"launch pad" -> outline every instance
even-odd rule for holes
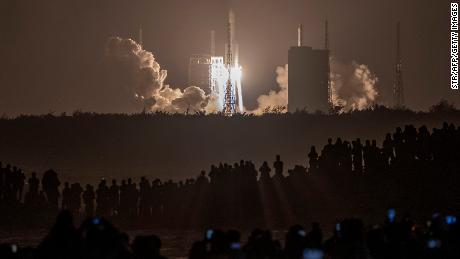
[[[211,31],[211,42],[210,55],[200,55],[201,57],[194,55],[190,58],[189,69],[189,84],[198,86],[211,96],[211,101],[215,102],[215,106],[218,112],[222,112],[227,115],[232,115],[236,113],[244,113],[241,77],[242,79],[242,68],[239,64],[239,52],[238,45],[235,39],[235,14],[231,9],[228,16],[227,31],[227,40],[225,46],[225,56],[217,56],[215,52],[215,32]],[[207,82],[204,82],[203,78],[207,78]],[[205,65],[207,69],[204,69]]]

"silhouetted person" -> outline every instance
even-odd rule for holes
[[[106,184],[106,180],[102,179],[98,186],[98,188],[96,192],[96,204],[97,202],[96,213],[97,215],[106,216],[109,214],[109,207],[110,203],[109,198],[109,190]]]
[[[64,187],[62,191],[62,198],[61,209],[63,210],[68,209],[66,210],[70,210],[71,197],[71,193],[70,186],[68,182],[65,182],[64,185]]]
[[[297,180],[301,182],[305,180],[304,177],[306,176],[306,172],[307,172],[306,168],[300,165],[295,165],[293,169],[289,170],[288,169],[289,175],[289,177],[294,180]]]
[[[402,160],[405,160],[405,157],[403,144],[403,136],[402,131],[400,127],[397,127],[395,133],[393,133],[393,141],[394,151],[397,164],[398,163]]]
[[[282,179],[284,178],[283,173],[284,164],[280,159],[280,155],[276,155],[276,160],[273,164],[273,166],[275,170],[274,179]]]
[[[285,248],[284,250],[286,258],[301,259],[303,255],[303,252],[306,247],[307,243],[306,236],[306,232],[304,228],[299,225],[296,225],[291,227],[286,235],[285,242]]]
[[[153,235],[148,235],[150,236],[137,236],[134,240],[133,244],[132,245],[133,254],[134,254],[133,258],[136,259],[162,259],[166,258],[160,255],[161,241],[157,236]]]
[[[346,154],[346,150],[343,143],[341,138],[337,138],[336,142],[333,147],[332,158],[331,163],[332,161],[333,170],[336,171],[338,170],[343,171],[344,169],[345,160]]]
[[[91,216],[94,215],[94,203],[96,195],[95,195],[93,187],[91,185],[87,184],[84,192],[83,193],[83,202],[85,205],[85,212],[87,216]]]
[[[32,172],[31,179],[30,177],[28,181],[29,187],[29,192],[33,193],[37,193],[38,195],[39,185],[39,179],[37,177],[35,172]]]
[[[332,143],[332,138],[328,138],[328,144],[325,145],[321,153],[321,162],[320,167],[328,172],[334,168],[334,147]]]
[[[389,133],[387,133],[384,142],[383,140],[382,157],[384,164],[385,168],[387,168],[394,162],[395,156],[394,158],[393,145],[393,141],[391,138],[391,134]]]
[[[206,176],[206,172],[203,170],[202,170],[196,181],[196,184],[199,186],[204,186],[209,183],[209,182]]]
[[[343,142],[342,152],[343,154],[341,162],[342,170],[346,172],[351,172],[352,170],[353,165],[352,154],[352,148],[350,144],[350,142],[346,141]]]
[[[82,254],[81,240],[76,229],[73,224],[72,214],[68,211],[65,210],[60,212],[58,216],[55,224],[49,233],[42,242],[39,246],[37,250],[37,258],[43,259],[64,258],[81,258]]]
[[[360,138],[357,138],[356,141],[354,141],[352,149],[353,161],[353,167],[355,172],[361,173],[363,168],[363,149]]]
[[[424,161],[428,161],[432,159],[431,150],[431,137],[429,132],[426,126],[424,124],[423,126],[419,128],[419,131],[417,137],[417,155],[420,160]]]
[[[248,258],[253,258],[257,259],[262,258],[288,258],[283,256],[281,246],[279,242],[272,239],[272,235],[269,231],[265,231],[258,229],[252,231],[250,236],[249,236],[247,244],[242,248]]]
[[[127,216],[129,212],[129,208],[128,185],[127,186],[126,180],[122,180],[120,188],[120,214],[122,217],[126,217]]]
[[[312,222],[312,227],[310,231],[307,235],[306,237],[307,239],[307,246],[310,248],[318,248],[318,249],[322,247],[323,238],[323,234],[321,229],[319,223],[315,222],[313,224]]]
[[[138,205],[139,193],[136,187],[136,184],[132,182],[132,178],[128,178],[127,187],[127,199],[128,211],[128,215],[131,217],[137,216],[138,210],[137,212]]]
[[[70,195],[71,199],[70,200],[69,209],[72,213],[74,216],[78,216],[80,211],[81,205],[81,197],[83,190],[80,184],[78,183],[73,183],[70,188]]]
[[[13,169],[12,169],[10,164],[7,164],[3,171],[4,172],[3,177],[4,177],[3,194],[3,199],[6,203],[13,204],[14,202],[13,188],[12,184],[13,180]]]
[[[2,201],[3,197],[4,187],[5,183],[4,178],[4,170],[2,162],[0,160],[0,202]]]
[[[42,211],[45,210],[49,207],[47,198],[46,197],[44,191],[40,191],[38,197],[38,199],[37,208]]]
[[[22,170],[20,169],[19,169],[15,172],[14,181],[14,195],[17,201],[22,201],[23,189],[25,182],[25,176]]]
[[[109,189],[109,199],[110,215],[115,215],[118,213],[120,200],[120,195],[119,190],[120,192],[120,188],[117,184],[117,182],[114,178],[112,181],[112,184]]]
[[[156,179],[152,181],[151,188],[151,196],[152,201],[151,202],[151,206],[152,216],[156,217],[160,217],[161,215],[162,196],[161,185],[162,185],[160,179]]]
[[[308,155],[309,159],[310,172],[316,172],[319,166],[319,160],[318,162],[319,157],[317,152],[316,151],[315,146],[312,146]]]
[[[370,140],[366,140],[365,142],[365,146],[363,148],[363,159],[365,167],[365,169],[367,173],[371,172],[374,168],[372,153],[372,149]]]
[[[32,176],[28,179],[29,190],[25,197],[24,202],[26,206],[31,207],[37,208],[37,206],[39,195],[39,180],[37,177],[35,172],[32,172]]]
[[[42,178],[42,186],[43,190],[46,195],[48,202],[49,205],[52,210],[57,210],[58,208],[58,204],[59,192],[58,188],[60,184],[58,177],[56,172],[52,170],[47,170],[44,174]]]
[[[371,153],[371,158],[372,166],[374,170],[380,170],[383,166],[383,160],[381,154],[380,148],[378,148],[376,144],[376,140],[372,140],[372,143],[370,151]]]
[[[210,182],[214,184],[217,183],[218,178],[219,170],[215,165],[211,165],[210,171],[209,171],[208,175],[210,179]]]
[[[151,188],[150,183],[145,177],[141,177],[141,180],[139,184],[140,189],[139,190],[139,214],[142,216],[150,216],[151,214],[150,210],[151,198],[150,200],[151,192]]]
[[[270,172],[271,170],[266,161],[264,161],[262,165],[259,169],[260,175],[260,181],[263,182],[268,182],[270,178]]]

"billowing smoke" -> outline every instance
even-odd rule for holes
[[[117,37],[110,38],[106,44],[105,57],[105,62],[112,78],[113,91],[121,91],[127,100],[131,98],[130,103],[137,102],[131,110],[140,111],[139,103],[145,111],[162,111],[172,113],[191,113],[202,112],[208,106],[209,98],[202,89],[195,86],[189,86],[183,90],[176,88],[172,88],[168,85],[163,85],[167,75],[167,71],[162,69],[150,51],[143,50],[141,46],[131,39],[124,39]]]
[[[331,60],[331,77],[332,101],[335,107],[340,107],[340,112],[348,112],[354,110],[362,110],[371,107],[375,102],[378,95],[376,88],[376,83],[378,82],[378,78],[370,71],[367,65],[359,64],[354,61],[349,64],[345,64],[333,58]]]
[[[269,95],[262,95],[257,98],[258,108],[252,111],[252,113],[257,114],[261,114],[269,112],[287,112],[288,96],[288,65],[283,66],[278,66],[276,69],[276,80],[280,89],[276,90],[278,91],[270,90]]]
[[[340,109],[340,112],[348,112],[354,110],[362,110],[371,107],[374,103],[378,94],[376,87],[378,79],[369,69],[367,65],[359,64],[354,61],[348,64],[345,64],[333,58],[331,60],[331,78],[332,100],[334,105]],[[261,114],[274,111],[279,112],[287,112],[286,108],[288,103],[288,66],[287,63],[284,67],[280,66],[276,70],[276,80],[280,88],[276,91],[271,90],[268,95],[262,95],[257,98],[258,106],[252,113]]]

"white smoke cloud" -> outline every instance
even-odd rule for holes
[[[257,98],[258,108],[250,112],[259,115],[268,112],[276,110],[282,112],[287,112],[288,96],[288,65],[283,66],[278,66],[276,69],[276,80],[278,84],[279,88],[277,91],[271,90],[268,95],[262,95]]]
[[[125,88],[123,92],[132,92],[126,95],[126,99],[133,98],[143,104],[143,108],[147,111],[162,111],[170,113],[190,113],[203,112],[208,105],[209,98],[202,89],[195,86],[190,86],[182,90],[178,88],[172,88],[164,83],[167,76],[167,71],[162,69],[150,51],[143,50],[141,46],[131,39],[124,39],[117,37],[110,38],[106,44],[105,59],[105,63],[109,65],[110,75],[117,79],[112,81]],[[114,89],[115,92],[120,89]]]
[[[222,111],[221,110],[219,103],[219,98],[218,94],[212,93],[209,95],[208,96],[208,103],[205,107],[204,110],[206,114],[214,113],[218,113]]]
[[[367,65],[359,64],[354,61],[348,64],[345,64],[333,58],[331,60],[331,79],[332,99],[334,106],[340,107],[340,112],[348,112],[354,110],[362,110],[371,107],[375,102],[378,95],[376,88],[376,84],[378,79],[369,69]],[[271,90],[268,95],[260,95],[257,100],[259,106],[251,112],[258,115],[275,110],[282,112],[287,112],[286,108],[288,104],[288,67],[287,63],[284,67],[280,66],[276,68],[276,80],[280,89],[276,91]],[[283,107],[283,109],[278,108]]]
[[[195,86],[191,86],[186,88],[182,91],[179,89],[171,89],[167,84],[160,92],[159,96],[155,96],[156,100],[157,100],[156,104],[152,107],[152,111],[164,111],[172,113],[193,113],[202,112],[206,106],[208,102],[208,97],[205,93],[201,88]]]
[[[349,64],[345,64],[333,58],[331,60],[331,71],[332,101],[335,106],[340,107],[340,112],[348,112],[354,110],[362,110],[371,107],[375,102],[378,95],[376,88],[376,83],[378,82],[378,78],[371,72],[367,65],[359,64],[354,61]]]
[[[161,70],[160,65],[156,62],[152,53],[142,49],[140,45],[130,39],[122,39],[118,37],[113,37],[108,40],[105,51],[105,62],[118,74],[114,75],[117,76],[125,81],[125,87],[127,87],[133,92],[132,96],[136,96],[140,98],[147,99],[155,95],[156,92],[162,87],[167,75],[167,70]]]

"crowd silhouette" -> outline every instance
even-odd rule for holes
[[[298,222],[305,224],[321,217],[318,210],[327,215],[357,215],[371,211],[381,211],[389,206],[418,213],[413,218],[406,214],[396,224],[394,208],[384,224],[366,230],[361,220],[351,219],[337,224],[332,238],[325,241],[318,223],[314,223],[308,233],[298,224],[287,232],[284,248],[273,239],[269,231],[255,229],[245,245],[241,245],[239,232],[208,229],[204,239],[195,243],[191,249],[190,258],[211,258],[222,255],[232,258],[315,258],[327,254],[335,258],[400,258],[455,258],[450,255],[458,255],[458,228],[454,214],[458,214],[460,197],[458,172],[460,152],[460,128],[445,122],[441,128],[434,128],[431,133],[424,125],[417,129],[411,124],[387,134],[381,146],[374,140],[329,140],[320,151],[313,145],[305,157],[305,165],[297,165],[286,173],[281,156],[277,155],[272,163],[265,161],[257,168],[253,162],[242,160],[233,164],[211,165],[209,172],[203,171],[196,177],[177,182],[155,179],[151,181],[143,176],[137,184],[132,178],[120,180],[112,179],[109,184],[104,178],[97,185],[61,182],[56,171],[49,169],[40,178],[33,171],[28,179],[19,167],[0,164],[0,227],[44,227],[59,210],[63,211],[48,235],[36,250],[22,249],[22,253],[33,253],[40,258],[56,258],[72,250],[70,258],[82,258],[90,254],[119,253],[119,258],[160,258],[161,241],[156,236],[140,236],[130,245],[127,237],[114,228],[108,220],[125,227],[158,227],[173,228],[218,226],[251,228],[257,226],[280,229]],[[442,217],[437,212],[425,227],[414,224],[434,211],[441,211],[450,216]],[[72,218],[83,220],[78,230],[74,227]],[[13,249],[4,245],[0,253],[12,253]]]
[[[230,258],[237,259],[320,259],[324,258],[375,259],[391,258],[396,259],[410,258],[419,259],[449,259],[460,258],[460,226],[455,216],[436,213],[423,224],[416,224],[410,216],[399,216],[394,209],[390,208],[387,212],[385,219],[379,224],[365,226],[362,220],[357,218],[351,218],[339,221],[334,226],[332,234],[326,238],[319,223],[313,223],[310,228],[306,228],[301,225],[294,225],[286,231],[283,241],[274,238],[271,231],[258,228],[251,231],[245,243],[240,232],[233,229],[226,231],[210,228],[206,229],[201,240],[195,241],[188,251],[188,259],[197,259]],[[0,245],[0,258],[36,258],[40,259],[73,258],[165,259],[162,255],[162,243],[159,237],[155,235],[138,235],[131,241],[129,235],[120,231],[104,218],[94,217],[87,218],[78,228],[74,226],[72,215],[69,211],[65,210],[60,212],[54,225],[46,236],[37,247],[19,247],[14,244],[4,243]]]
[[[259,168],[251,161],[242,161],[232,164],[223,163],[211,166],[208,173],[203,170],[197,177],[177,182],[155,179],[151,181],[143,176],[137,184],[132,178],[120,180],[112,179],[110,184],[103,178],[96,187],[89,184],[83,187],[80,183],[62,183],[54,169],[43,172],[41,180],[34,171],[27,180],[22,169],[9,165],[0,165],[0,207],[5,213],[0,214],[2,224],[10,226],[28,221],[30,225],[43,223],[60,209],[68,210],[76,217],[99,216],[106,217],[119,223],[185,227],[189,226],[232,225],[251,226],[262,221],[266,226],[284,227],[302,220],[308,221],[311,214],[319,208],[341,211],[354,208],[340,208],[339,200],[331,201],[331,197],[347,194],[354,203],[369,203],[368,209],[376,203],[385,206],[398,205],[400,196],[406,192],[417,196],[421,193],[433,193],[424,203],[456,211],[457,185],[460,151],[460,128],[444,123],[441,128],[434,128],[431,133],[424,125],[417,129],[412,125],[407,125],[402,129],[398,127],[395,132],[387,134],[380,148],[374,139],[362,141],[358,138],[350,142],[337,137],[334,143],[330,137],[320,153],[313,145],[305,157],[305,165],[298,165],[288,170],[286,175],[284,165],[279,154],[271,165],[265,160]],[[436,192],[437,187],[442,187],[447,193]],[[425,213],[436,208],[427,206]],[[26,220],[32,216],[39,221]]]

